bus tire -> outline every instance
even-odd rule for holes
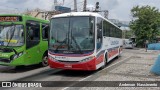
[[[44,55],[42,59],[41,66],[45,67],[48,66],[48,55]]]
[[[108,54],[106,52],[105,57],[104,64],[101,68],[100,66],[100,70],[104,69],[106,67],[108,58],[107,59]]]
[[[118,58],[121,57],[120,47],[118,53]]]
[[[108,53],[106,53],[105,56],[105,67],[107,65],[108,57]]]

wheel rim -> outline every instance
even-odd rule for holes
[[[47,66],[48,64],[48,57],[46,55],[43,59],[43,62],[42,62],[44,66]]]

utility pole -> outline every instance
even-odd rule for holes
[[[54,0],[54,6],[57,6],[58,3],[57,0]]]
[[[63,6],[65,1],[66,0],[63,0]]]
[[[84,2],[83,11],[87,11],[87,7],[86,9],[87,5],[87,0],[84,0]]]
[[[77,12],[77,0],[74,0],[74,11]]]
[[[54,0],[54,4],[52,5],[52,9],[55,10],[55,5],[56,7],[58,3],[57,0]]]

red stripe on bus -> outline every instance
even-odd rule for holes
[[[95,64],[96,60],[94,57],[94,59],[87,62],[80,63],[76,63],[68,64],[70,63],[66,64],[68,63],[57,62],[53,60],[49,59],[48,60],[49,66],[52,68],[56,68],[70,70],[96,70],[96,65]]]
[[[108,53],[108,57],[110,58],[117,54],[118,54],[118,49],[114,50],[113,50]]]
[[[102,63],[104,59],[104,54],[101,54],[96,60],[96,65]]]

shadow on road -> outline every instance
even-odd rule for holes
[[[108,62],[106,66],[108,66],[119,60],[121,57],[122,56],[117,57],[119,56],[116,57],[112,60]]]
[[[6,66],[0,67],[0,73],[21,73],[33,70],[41,68],[44,68],[42,67],[38,64],[36,65],[24,66],[20,66],[16,67]]]
[[[82,71],[68,70],[63,70],[55,73],[49,74],[54,76],[55,75],[59,75],[67,77],[85,77],[92,74],[98,72],[96,71]]]

